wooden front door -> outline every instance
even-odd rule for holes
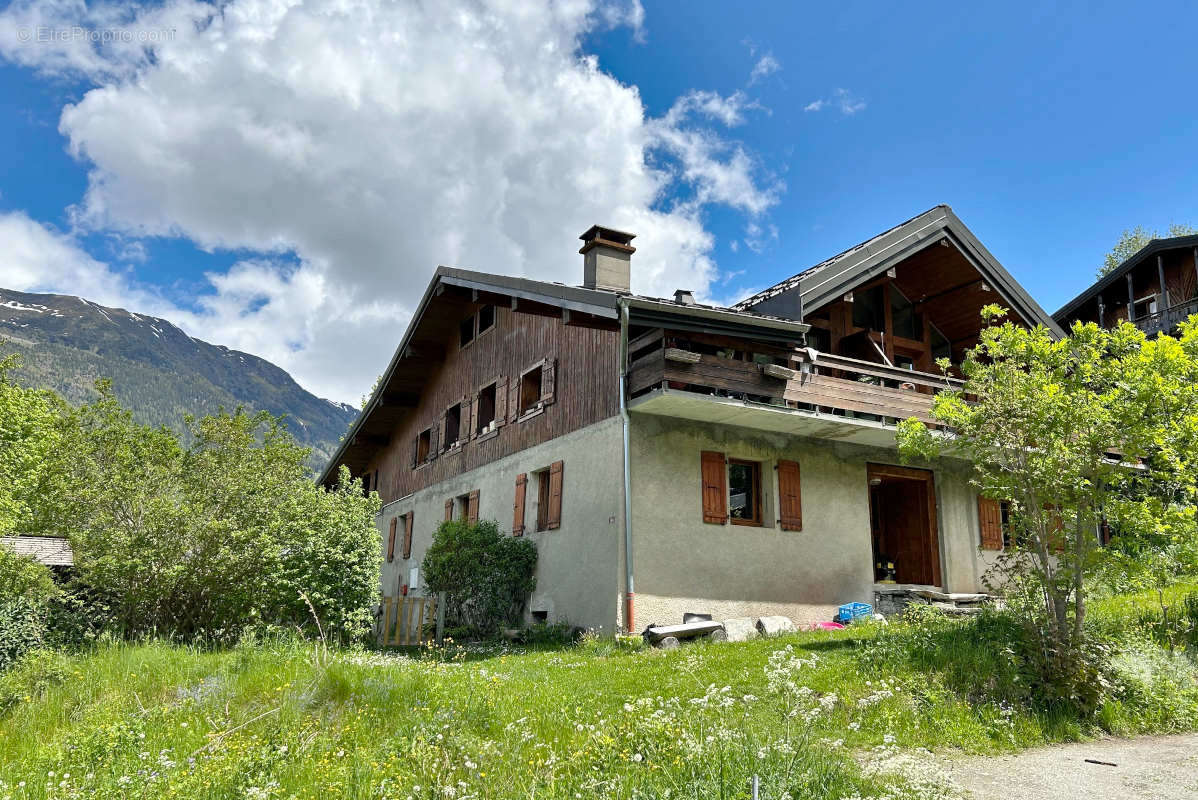
[[[870,486],[871,522],[875,563],[894,562],[895,579],[898,583],[941,586],[940,555],[938,541],[934,479],[932,471],[869,463],[867,472]]]

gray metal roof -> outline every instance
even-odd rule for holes
[[[1053,318],[1063,325],[1087,301],[1112,286],[1138,265],[1151,256],[1164,251],[1184,247],[1198,247],[1198,234],[1161,239],[1154,239],[1111,271],[1064,305],[1053,314]]]
[[[48,566],[73,566],[73,552],[67,539],[59,537],[27,536],[5,536],[0,538],[0,546],[7,547],[19,555],[32,557],[41,564]]]
[[[1060,337],[1065,333],[1054,320],[1020,285],[953,212],[949,206],[943,204],[934,207],[734,305],[733,310],[748,310],[796,287],[802,299],[802,307],[807,313],[841,297],[855,286],[873,279],[915,252],[946,237],[995,287],[1023,318],[1033,323],[1040,323]]]

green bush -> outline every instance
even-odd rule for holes
[[[536,547],[529,539],[502,535],[494,521],[483,521],[473,524],[458,520],[441,523],[423,560],[422,573],[429,592],[445,593],[446,625],[467,627],[480,636],[494,636],[502,626],[518,623],[526,600],[535,587]]]
[[[49,606],[58,591],[47,568],[29,557],[21,556],[4,546],[0,546],[0,670],[5,669],[29,650],[42,646],[46,640]]]

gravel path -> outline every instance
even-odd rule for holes
[[[974,757],[939,761],[939,765],[966,794],[976,800],[1070,800],[1075,797],[1091,800],[1198,800],[1198,734],[1108,740],[1035,749],[1014,755],[982,758]],[[1089,763],[1085,759],[1114,763],[1115,767]]]

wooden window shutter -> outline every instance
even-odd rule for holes
[[[474,425],[472,422],[472,416],[475,404],[472,401],[472,397],[463,397],[461,401],[459,420],[459,433],[458,442],[463,443],[469,441],[472,437],[474,430]]]
[[[430,461],[438,457],[438,445],[440,440],[440,425],[434,424],[430,430],[430,437],[428,458]]]
[[[387,563],[393,562],[394,558],[396,538],[397,518],[392,518],[390,522],[389,529],[387,553]]]
[[[508,378],[504,376],[500,376],[496,382],[495,407],[494,417],[497,428],[506,424],[508,399]]]
[[[1000,505],[999,501],[978,495],[978,512],[981,535],[981,549],[986,550],[1001,551],[1003,547],[1003,536]]]
[[[445,500],[445,514],[444,521],[449,522],[453,519],[454,502],[453,498]]]
[[[478,401],[478,396],[471,397],[469,420],[469,428],[468,433],[472,438],[478,429],[478,415],[480,403]]]
[[[479,516],[479,508],[480,494],[479,490],[474,490],[468,495],[467,516],[467,521],[471,524],[477,523]]]
[[[410,559],[411,555],[414,521],[414,511],[410,511],[405,516],[405,523],[403,543],[402,556],[403,559]]]
[[[527,473],[522,473],[517,475],[515,485],[514,514],[512,532],[514,536],[522,536],[524,529],[524,524],[527,486]]]
[[[439,417],[436,428],[438,433],[437,441],[443,445],[447,442],[447,412],[442,412]]]
[[[780,502],[780,528],[785,531],[802,531],[801,479],[800,466],[796,461],[780,460],[777,465]]]
[[[519,416],[520,412],[520,395],[521,381],[519,377],[512,379],[509,383],[509,393],[507,408],[510,421],[515,422]]]
[[[419,433],[412,439],[411,458],[411,466],[414,470],[418,463],[418,454],[420,434]]]
[[[541,380],[541,402],[545,405],[553,404],[555,397],[555,359],[548,358],[543,362]]]
[[[551,530],[560,528],[561,519],[563,478],[564,462],[559,460],[551,465],[549,473],[549,505],[546,523],[546,528]]]
[[[726,460],[723,452],[703,451],[701,457],[703,519],[705,523],[723,524],[727,523],[727,479]]]

